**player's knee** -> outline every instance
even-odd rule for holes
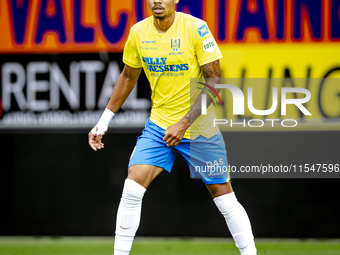
[[[124,199],[129,203],[139,203],[142,199],[144,195],[146,189],[141,185],[133,180],[129,179],[126,179],[125,182],[123,190],[122,199]]]
[[[145,188],[147,188],[156,176],[157,176],[161,173],[163,169],[162,168],[149,165],[134,165],[129,167],[128,171],[128,175],[127,179],[128,179],[132,180]]]
[[[233,192],[233,190],[230,183],[228,182],[229,183],[219,184],[215,184],[207,185],[208,189],[209,190],[212,197],[214,198],[231,193]]]
[[[146,177],[142,175],[141,174],[138,170],[138,168],[136,168],[130,167],[128,171],[128,175],[127,180],[131,180],[140,185],[146,188],[148,186],[147,183]]]

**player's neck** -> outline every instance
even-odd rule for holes
[[[171,26],[174,22],[175,18],[175,11],[173,11],[170,15],[162,19],[154,18],[154,25],[156,29],[159,33],[166,33],[167,31]]]

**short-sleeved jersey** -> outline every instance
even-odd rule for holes
[[[152,102],[152,106],[150,119],[157,125],[164,129],[182,119],[190,108],[190,104],[199,94],[202,91],[192,86],[190,92],[190,78],[203,78],[200,66],[222,58],[221,53],[212,35],[207,26],[206,22],[187,14],[176,12],[174,22],[168,30],[164,33],[159,33],[154,26],[154,17],[152,16],[136,24],[131,28],[128,40],[124,48],[123,61],[126,65],[135,68],[143,67],[145,73],[150,83],[152,94],[151,98]],[[207,115],[202,115],[197,118],[195,122],[195,130],[185,132],[184,138],[194,139],[199,135],[209,138],[218,133],[218,128],[211,125],[215,116],[214,110],[211,104],[207,110]]]

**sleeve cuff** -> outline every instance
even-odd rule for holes
[[[131,62],[125,59],[123,59],[124,64],[125,64],[133,68],[141,68],[142,66],[143,65],[138,65],[134,64]]]
[[[219,59],[223,58],[223,56],[221,55],[217,55],[219,56],[216,56],[212,58],[211,57],[203,60],[199,61],[199,65],[202,66],[208,63],[210,63]]]

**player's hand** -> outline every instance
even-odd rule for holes
[[[110,110],[106,107],[101,117],[98,122],[94,127],[89,133],[88,135],[89,143],[90,147],[95,151],[104,148],[104,144],[100,141],[105,133],[106,133],[108,129],[109,123],[115,114]]]
[[[164,135],[163,139],[169,147],[176,146],[179,144],[183,137],[186,131],[190,125],[187,121],[182,121],[182,120],[168,127],[165,132]]]
[[[107,129],[108,128],[103,127],[99,127],[99,129],[97,125],[89,132],[88,136],[89,142],[90,147],[95,151],[100,150],[100,149],[104,148],[104,145],[101,141],[102,138],[105,133],[106,133]]]

